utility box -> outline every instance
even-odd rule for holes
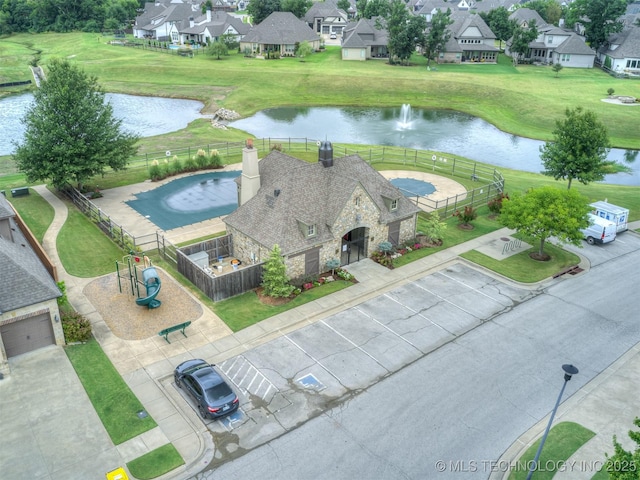
[[[628,209],[611,204],[606,201],[598,201],[590,204],[594,209],[592,213],[599,217],[610,221],[616,224],[617,233],[623,232],[628,230],[628,223],[629,209]]]
[[[189,255],[188,257],[190,260],[201,268],[205,269],[204,268],[209,266],[209,257],[207,252],[206,251],[202,251]]]

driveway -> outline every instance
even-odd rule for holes
[[[63,349],[55,346],[46,348],[10,359],[12,375],[0,381],[0,436],[2,443],[0,453],[1,477],[8,479],[34,479],[42,480],[103,478],[104,473],[121,466],[121,459],[96,413]]]

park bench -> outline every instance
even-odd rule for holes
[[[182,334],[186,337],[185,330],[191,323],[191,321],[188,321],[181,324],[178,324],[164,329],[159,332],[158,333],[159,336],[164,336],[164,337],[167,342],[167,343],[171,343],[168,339],[168,334],[176,331],[181,330]]]
[[[29,187],[19,187],[21,188],[16,188],[11,190],[12,196],[13,197],[17,197],[22,196],[29,195]]]

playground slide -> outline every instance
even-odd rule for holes
[[[140,306],[146,306],[151,309],[159,307],[161,305],[161,301],[156,299],[156,297],[160,291],[161,287],[161,281],[159,275],[154,267],[145,268],[142,273],[144,285],[146,289],[146,297],[136,298],[136,304]]]

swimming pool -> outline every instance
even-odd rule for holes
[[[173,180],[152,190],[136,194],[136,199],[127,201],[128,205],[161,229],[166,231],[229,214],[237,209],[237,186],[234,180],[240,175],[241,171],[227,171],[225,172],[212,172],[188,176]]]
[[[390,180],[393,185],[400,189],[404,196],[408,197],[423,196],[430,195],[436,191],[434,185],[426,181],[409,178],[395,178]]]

